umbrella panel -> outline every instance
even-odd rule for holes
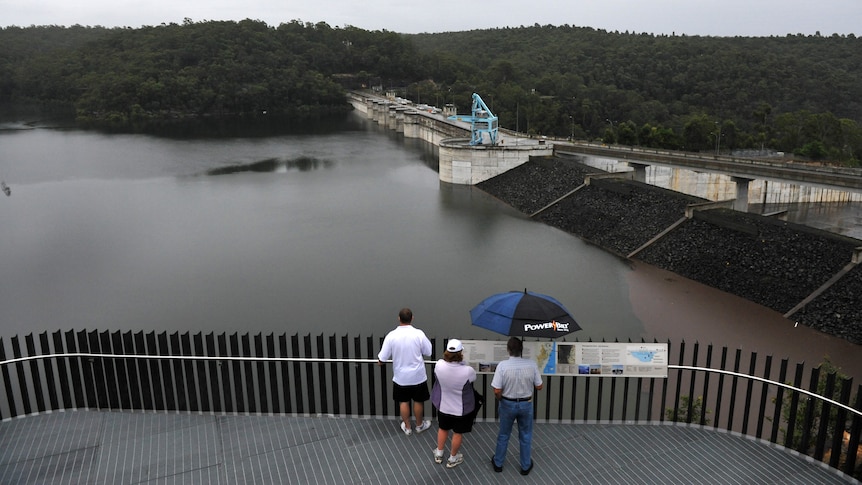
[[[513,336],[552,338],[560,337],[581,329],[565,307],[553,297],[531,292],[509,292],[492,295],[475,307],[470,312],[473,325],[488,329],[504,335]]]

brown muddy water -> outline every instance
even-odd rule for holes
[[[827,358],[857,382],[862,378],[862,355],[860,346],[801,325],[770,309],[731,294],[723,292],[664,270],[637,261],[628,276],[632,310],[644,324],[644,339],[677,342],[685,341],[687,345],[698,342],[703,346],[712,344],[716,349],[726,345],[731,353],[739,347],[745,353],[756,352],[761,360],[770,354],[776,360],[787,358],[791,365],[804,361],[806,368],[815,367]]]

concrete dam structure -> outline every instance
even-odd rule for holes
[[[544,140],[525,139],[509,134],[496,146],[470,145],[468,124],[380,99],[353,94],[350,99],[355,108],[385,127],[440,146],[439,180],[454,184],[475,185],[531,217],[578,236],[624,258],[636,259],[766,306],[799,323],[862,345],[862,310],[857,303],[862,288],[862,241],[747,212],[751,186],[757,186],[755,202],[812,194],[820,201],[857,201],[862,195],[862,177],[852,169],[801,170],[791,164],[736,160],[728,162],[770,179],[755,180],[746,173],[725,174],[711,167],[707,156],[639,151],[637,161],[602,145],[561,142],[556,146]],[[649,157],[692,158],[683,162],[705,167],[667,167],[664,160],[640,163]],[[791,188],[802,184],[787,183],[785,172],[807,182],[806,189]]]
[[[384,98],[350,93],[348,99],[355,109],[377,123],[409,138],[416,138],[439,146],[439,179],[444,182],[465,185],[474,185],[503,173],[526,162],[532,157],[548,157],[554,155],[554,146],[544,141],[512,136],[502,136],[496,145],[471,145],[471,135],[470,122],[450,119],[454,112],[436,113],[429,109],[423,109]]]

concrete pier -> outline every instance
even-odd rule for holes
[[[474,185],[487,180],[529,161],[530,157],[539,156],[553,156],[553,146],[539,143],[533,140],[520,142],[516,144],[501,146],[470,146],[468,138],[442,140],[440,144],[439,165],[439,177],[441,181],[455,184]]]

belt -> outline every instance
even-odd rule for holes
[[[519,398],[511,398],[503,396],[502,395],[502,399],[509,401],[518,402],[527,402],[532,400],[532,395],[531,397]]]

